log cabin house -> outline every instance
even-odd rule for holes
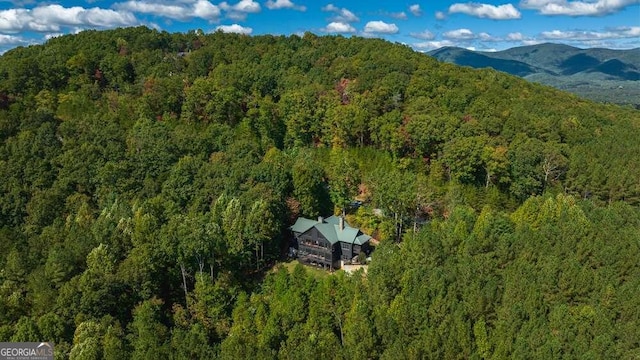
[[[293,234],[292,252],[301,263],[318,266],[330,270],[339,268],[341,261],[346,264],[357,263],[358,256],[362,253],[367,257],[370,252],[369,241],[371,237],[363,233],[358,229],[350,226],[343,217],[332,216],[327,218],[318,217],[317,221],[301,217],[297,219],[295,224],[289,227]]]

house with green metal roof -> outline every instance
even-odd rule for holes
[[[320,217],[316,220],[299,217],[290,228],[294,238],[293,251],[301,262],[330,269],[339,268],[340,261],[351,264],[362,253],[368,255],[370,251],[369,241],[372,237],[349,225],[343,217],[332,216],[327,218]]]

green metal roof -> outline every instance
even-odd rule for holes
[[[296,223],[289,228],[291,231],[299,233],[303,233],[307,231],[313,227],[315,225],[319,223],[316,221],[300,217],[296,221]]]
[[[357,236],[354,242],[354,244],[361,245],[365,244],[367,242],[371,239],[371,236],[364,234],[360,234],[362,235]]]
[[[339,241],[352,244],[359,232],[359,229],[348,227],[345,223],[345,227],[341,232],[338,225],[335,226],[335,230],[338,235]]]
[[[352,227],[344,220],[344,228],[340,230],[340,217],[332,216],[325,219],[321,222],[304,218],[298,218],[295,224],[289,228],[294,232],[303,233],[314,227],[333,245],[338,242],[342,242],[351,244],[362,245],[370,240],[370,236],[362,233],[359,229]]]
[[[326,223],[317,223],[315,226],[322,235],[332,244],[338,243],[339,239],[335,230],[335,225],[330,224]]]
[[[338,217],[334,215],[324,219],[324,222],[334,225],[339,225],[340,217]],[[345,220],[345,227],[348,226],[349,226]]]

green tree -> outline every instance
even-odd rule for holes
[[[513,194],[520,199],[524,199],[529,196],[539,194],[542,190],[544,178],[542,169],[543,155],[543,143],[539,140],[535,139],[531,139],[523,135],[518,135],[513,141],[508,154],[511,165],[511,185],[510,189]]]
[[[93,321],[85,321],[77,326],[74,335],[73,346],[69,354],[69,358],[75,360],[94,359],[103,357],[103,351],[101,341],[104,331],[100,323]]]
[[[35,342],[40,341],[41,334],[38,329],[37,323],[31,318],[26,316],[22,316],[17,322],[14,326],[14,332],[10,340],[14,342]]]
[[[469,183],[473,184],[477,182],[480,176],[479,172],[482,168],[481,161],[484,146],[486,139],[479,137],[464,137],[460,138],[456,138],[446,143],[443,148],[443,155],[442,159],[449,169],[449,175],[451,179],[463,183]]]
[[[373,314],[368,296],[368,291],[366,287],[358,284],[353,298],[353,302],[349,311],[346,315],[344,327],[344,343],[345,353],[352,359],[373,358],[377,356],[377,346],[378,342],[373,321]]]
[[[321,166],[307,153],[302,153],[295,161],[292,169],[293,191],[293,195],[300,203],[301,211],[301,215],[309,217],[314,217],[327,213],[328,194],[323,180],[324,172]]]
[[[382,169],[374,174],[373,199],[375,205],[383,209],[389,215],[393,216],[395,231],[394,238],[399,241],[403,233],[403,229],[405,222],[405,217],[410,214],[414,214],[417,204],[415,175],[409,171],[399,170],[395,168],[389,169]]]
[[[253,203],[246,217],[244,232],[249,244],[253,245],[254,249],[256,270],[259,270],[264,264],[264,252],[265,244],[271,239],[276,236],[279,231],[277,227],[278,223],[272,211],[268,206],[267,202],[261,199]]]
[[[133,320],[129,325],[129,331],[128,338],[133,350],[130,358],[137,359],[156,359],[159,357],[167,358],[169,355],[169,344],[168,342],[169,332],[166,326],[161,322],[161,311],[162,301],[155,298],[144,301],[135,307],[133,314]]]
[[[106,359],[111,359],[115,360],[130,357],[131,355],[126,339],[126,335],[119,322],[115,321],[107,326],[102,341],[102,347],[103,357]]]
[[[337,148],[333,148],[329,156],[329,161],[327,173],[329,180],[329,194],[332,202],[335,208],[340,210],[344,216],[348,205],[352,202],[357,193],[358,187],[360,183],[360,179],[358,166],[349,152]]]
[[[171,341],[172,349],[171,353],[173,358],[178,359],[196,359],[215,358],[216,354],[212,347],[209,345],[210,341],[205,330],[201,324],[195,324],[188,329],[189,330],[175,329],[173,333]]]

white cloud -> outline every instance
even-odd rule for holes
[[[357,31],[354,27],[347,23],[337,22],[330,22],[325,28],[321,29],[323,32],[332,33],[353,33]]]
[[[187,20],[192,12],[187,6],[168,5],[157,3],[153,3],[145,1],[128,1],[121,3],[116,3],[112,6],[118,10],[147,14],[165,17],[178,20]]]
[[[118,10],[136,13],[148,14],[176,20],[185,21],[194,18],[200,18],[211,21],[217,20],[220,15],[220,11],[219,7],[206,0],[202,0],[186,2],[177,2],[169,4],[159,3],[144,1],[135,1],[131,0],[123,3],[115,3],[112,7]]]
[[[608,0],[586,1],[549,0],[522,0],[519,5],[523,8],[537,10],[540,14],[547,15],[587,16],[602,16],[618,12],[629,6],[636,4],[640,4],[640,0]]]
[[[446,14],[445,13],[441,11],[437,11],[435,14],[435,18],[438,20],[444,20],[446,18]]]
[[[227,33],[234,33],[248,35],[252,33],[253,29],[249,27],[244,27],[238,24],[233,24],[231,25],[221,25],[216,27],[216,31],[217,30]]]
[[[477,38],[481,41],[488,42],[494,41],[498,41],[501,39],[497,38],[496,38],[489,34],[485,32],[482,32],[478,34]]]
[[[613,28],[611,32],[615,33],[622,37],[627,38],[636,37],[640,37],[640,26],[635,26],[631,27],[619,27]]]
[[[398,27],[394,23],[389,24],[382,21],[370,21],[365,25],[364,32],[368,34],[394,34],[399,31]]]
[[[434,34],[428,30],[424,30],[424,31],[418,33],[414,32],[411,32],[410,35],[412,37],[423,40],[432,40],[435,38],[435,34]]]
[[[297,5],[295,4],[290,0],[278,0],[274,1],[272,0],[268,0],[265,4],[267,8],[271,10],[284,9],[291,9],[301,11],[306,11],[306,7],[301,5]]]
[[[108,28],[122,26],[130,26],[140,23],[131,12],[96,8],[87,9],[80,7],[74,7],[66,8],[59,5],[47,5],[37,7],[33,9],[12,9],[0,11],[0,31],[12,33],[13,32],[29,31],[44,32],[58,32],[64,27],[77,27],[82,28],[89,27]]]
[[[38,7],[33,9],[32,14],[36,21],[45,24],[76,25],[87,25],[101,27],[108,27],[114,24],[123,24],[134,23],[135,19],[132,14],[125,14],[114,11],[97,8],[85,9],[81,7],[77,7],[65,8],[59,5],[49,5],[44,7]]]
[[[396,13],[391,12],[393,13],[388,13],[389,16],[393,18],[401,20],[405,20],[408,18],[405,12],[394,12]]]
[[[514,33],[509,33],[506,38],[507,41],[520,41],[524,40],[524,37],[522,33],[518,32],[512,32]]]
[[[220,14],[219,8],[208,1],[201,0],[196,2],[193,6],[193,16],[204,19],[213,20],[217,19]]]
[[[345,8],[338,8],[332,4],[328,4],[322,8],[322,11],[331,12],[335,14],[331,19],[331,21],[336,22],[347,23],[358,22],[359,18],[355,14],[349,10]]]
[[[476,36],[471,30],[464,28],[461,29],[453,30],[443,33],[443,37],[448,39],[459,40],[469,40],[474,39],[477,37]]]
[[[415,16],[421,16],[422,14],[422,10],[419,4],[414,4],[410,6],[409,7],[409,11]]]
[[[240,0],[237,4],[233,5],[228,4],[227,2],[223,2],[219,4],[219,7],[226,12],[226,17],[231,19],[238,20],[245,20],[248,14],[255,13],[259,13],[261,10],[260,4],[252,0]]]
[[[431,41],[421,42],[413,44],[413,46],[419,49],[428,50],[435,49],[443,47],[452,46],[456,46],[454,45],[456,44],[451,41],[447,40],[442,40],[444,41]]]
[[[518,19],[521,17],[521,13],[511,4],[507,4],[496,6],[488,4],[474,3],[468,2],[470,3],[460,3],[452,4],[449,8],[449,13],[463,13],[472,16],[497,20]]]
[[[567,31],[555,30],[542,32],[539,37],[540,39],[547,40],[560,40],[583,41],[614,39],[633,38],[640,37],[640,26],[635,26],[633,27],[621,27],[613,28],[603,32],[591,31]]]
[[[26,42],[22,37],[10,35],[2,34],[0,34],[0,45],[16,45],[26,43]]]
[[[260,12],[261,8],[259,3],[252,0],[240,0],[238,3],[232,6],[225,2],[221,3],[221,7],[225,10],[229,10],[247,13],[256,13]],[[225,4],[223,8],[223,4]]]
[[[564,1],[565,0],[520,0],[520,2],[519,6],[523,8],[532,9],[537,9],[551,3],[560,3]]]

